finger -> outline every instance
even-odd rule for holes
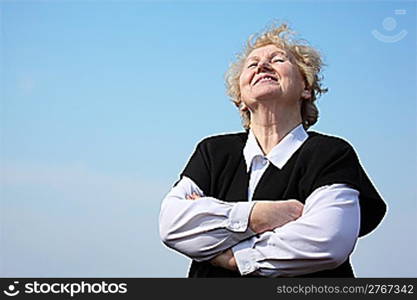
[[[196,198],[195,194],[193,192],[191,195],[187,195],[186,198],[188,200],[195,200]]]
[[[219,258],[217,257],[216,257],[212,259],[211,258],[210,263],[215,266],[219,266],[219,261],[218,263]]]

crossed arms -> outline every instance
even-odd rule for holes
[[[171,189],[162,202],[160,217],[160,233],[162,241],[169,247],[197,261],[209,261],[213,264],[225,268],[238,271],[243,275],[252,274],[263,276],[296,276],[334,268],[343,263],[353,250],[359,233],[359,192],[343,184],[334,184],[318,188],[306,199],[305,206],[295,200],[278,201],[226,202],[210,197],[205,197],[199,187],[189,178],[183,177],[177,185]]]

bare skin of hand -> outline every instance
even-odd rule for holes
[[[227,250],[218,255],[214,258],[210,260],[210,263],[215,266],[227,269],[233,271],[238,271],[237,265],[233,253],[231,249],[227,249]]]
[[[298,219],[301,215],[304,207],[302,203],[297,200],[287,200],[285,201],[257,201],[251,212],[249,220],[249,226],[251,230],[258,234],[267,231],[272,230],[294,220]],[[236,271],[238,270],[235,258],[231,249],[228,249],[209,261],[215,266],[224,268],[229,270]],[[187,200],[198,200],[201,196],[196,193],[191,193],[193,194],[185,196]]]
[[[249,226],[251,230],[258,234],[267,231],[269,231],[282,226],[289,222],[293,221],[299,218],[302,214],[304,205],[297,200],[286,200],[284,201],[257,201],[252,210],[250,215],[249,222]]]
[[[258,234],[267,231],[280,227],[284,225],[289,222],[293,221],[299,218],[302,214],[304,205],[296,199],[290,199],[292,200],[278,201],[257,201],[252,210],[250,215],[249,222],[249,226],[251,230]],[[185,196],[187,200],[196,200],[202,196],[194,192],[190,195]]]
[[[211,264],[215,266],[220,267],[234,271],[238,270],[235,258],[231,249],[227,249],[227,250],[221,253],[212,259],[210,261]],[[188,200],[196,200],[200,198],[201,197],[200,195],[196,193],[192,193],[191,195],[187,195],[186,198]]]
[[[190,194],[192,195],[187,195],[186,198],[188,200],[195,200],[201,197],[200,195],[194,192],[195,193]]]

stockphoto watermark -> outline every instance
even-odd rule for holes
[[[397,29],[397,19],[391,16],[388,16],[382,20],[382,26],[385,31],[381,32],[377,29],[372,29],[371,34],[378,40],[385,43],[395,43],[400,41],[405,38],[408,33],[408,31],[404,29]],[[394,9],[394,15],[399,17],[404,17],[408,12],[404,9]]]
[[[127,294],[127,283],[109,283],[104,281],[93,283],[83,281],[79,282],[64,283],[62,282],[39,282],[36,280],[31,282],[26,282],[20,285],[19,286],[19,281],[13,281],[13,283],[9,284],[5,290],[3,290],[3,294],[12,297],[22,294],[65,294],[73,297],[78,294]]]

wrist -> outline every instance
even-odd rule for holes
[[[258,202],[256,202],[253,207],[249,216],[249,221],[248,225],[249,227],[254,233],[259,234],[264,232],[268,230],[267,225],[268,225],[263,219],[259,217],[259,215],[258,211],[260,203]]]
[[[233,253],[232,251],[232,256],[229,260],[229,261],[228,265],[230,270],[237,271],[238,271],[236,260],[234,256],[233,257]]]

